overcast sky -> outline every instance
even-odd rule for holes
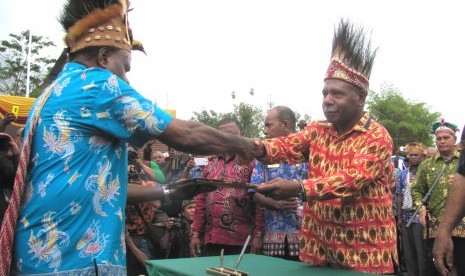
[[[309,114],[314,119],[323,119],[321,90],[323,86],[323,78],[329,61],[333,29],[341,17],[348,18],[372,31],[372,42],[379,50],[371,76],[370,89],[378,92],[382,83],[390,83],[400,90],[405,97],[412,101],[428,103],[432,111],[442,113],[446,120],[456,123],[461,130],[465,123],[463,112],[463,79],[461,75],[465,61],[463,41],[465,33],[465,2],[449,0],[392,0],[388,1],[358,0],[322,1],[308,0],[131,0],[133,10],[129,17],[135,38],[143,42],[148,56],[141,53],[133,53],[132,69],[129,75],[131,84],[146,97],[155,101],[163,108],[176,109],[178,118],[189,119],[194,111],[205,109],[226,112],[232,111],[233,104],[244,101],[263,108],[270,101],[277,105],[287,105],[302,115]],[[64,0],[16,1],[0,0],[0,39],[5,39],[9,33],[16,33],[31,28],[34,34],[48,37],[61,47],[64,33],[56,20]],[[238,96],[235,102],[230,97],[232,90]],[[248,96],[251,88],[255,90],[255,97]],[[57,48],[56,57],[62,51]]]

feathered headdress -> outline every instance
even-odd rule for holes
[[[70,53],[75,52],[87,47],[94,46],[111,46],[130,51],[133,47],[132,33],[129,27],[128,16],[129,0],[68,0],[65,4],[59,18],[59,21],[67,33],[64,39]]]
[[[441,132],[448,132],[454,135],[454,137],[459,130],[457,127],[457,125],[447,122],[446,122],[444,118],[441,118],[439,122],[434,123],[432,126],[432,133],[435,134]]]
[[[377,49],[377,48],[372,52],[370,38],[365,37],[365,33],[362,27],[357,28],[351,24],[346,20],[341,19],[338,27],[334,33],[332,48],[331,59],[326,75],[325,79],[339,79],[347,82],[359,88],[365,93],[367,93],[369,86],[369,80]]]

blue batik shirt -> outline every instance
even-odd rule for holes
[[[15,239],[13,270],[20,275],[32,274],[51,275],[126,275],[126,251],[124,235],[125,231],[125,209],[127,193],[127,142],[136,145],[141,145],[164,131],[172,119],[171,115],[160,109],[135,91],[131,86],[109,71],[101,68],[87,68],[80,64],[71,62],[67,64],[54,83],[46,89],[52,93],[43,108],[33,138],[25,192],[18,220]],[[25,133],[29,131],[31,118],[37,109],[35,105],[31,111]]]
[[[416,174],[416,170],[413,170],[413,168],[408,168],[401,171],[398,177],[396,184],[396,195],[401,196],[402,200],[402,222],[409,222],[415,210],[413,208],[413,201],[411,189],[411,184],[414,182]],[[412,222],[416,223],[420,223],[419,215],[417,214]]]
[[[265,230],[264,243],[283,243],[286,235],[289,243],[300,243],[299,237],[301,225],[302,213],[302,208],[299,208],[297,214],[293,212],[278,210],[265,209]],[[277,178],[281,178],[291,180],[300,180],[307,179],[308,169],[308,163],[296,164],[288,164],[284,163],[276,164],[265,164],[255,161],[253,172],[251,178],[251,184],[260,184]],[[299,203],[302,207],[302,202]]]

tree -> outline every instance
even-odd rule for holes
[[[308,123],[312,121],[312,117],[309,115],[305,113],[303,118],[302,118],[300,113],[296,111],[294,111],[296,117],[296,121],[297,123],[302,119],[306,121]]]
[[[208,111],[207,110],[203,110],[199,112],[193,112],[194,117],[191,117],[191,120],[195,120],[212,127],[216,129],[219,123],[226,115],[225,113],[218,113],[212,110]]]
[[[23,96],[26,94],[27,63],[29,35],[29,31],[24,31],[20,34],[9,34],[9,40],[4,40],[0,42],[0,94],[5,94]],[[43,50],[56,45],[53,42],[41,36],[32,35],[31,39],[30,72],[30,91],[34,91],[42,82],[53,65],[56,60],[43,55]]]
[[[219,113],[212,110],[209,111],[205,110],[198,112],[193,112],[194,116],[190,120],[196,120],[210,126],[216,128],[219,122],[224,118],[236,118],[242,125],[244,132],[244,136],[249,137],[257,137],[264,138],[263,133],[265,114],[267,112],[258,107],[245,102],[240,102],[237,104],[233,104],[233,112],[225,113]],[[231,95],[232,100],[235,101],[237,96],[236,92],[232,90]],[[267,104],[267,108],[270,109],[274,107],[274,103],[270,100]],[[311,118],[308,114],[304,114],[304,118],[307,122],[311,122]],[[253,88],[248,92],[249,96],[254,96],[255,92]],[[300,120],[301,116],[298,112],[295,112],[297,122]]]
[[[262,137],[261,132],[263,128],[264,115],[261,109],[252,105],[242,102],[237,105],[234,105],[234,111],[227,113],[216,112],[212,110],[203,110],[199,112],[193,112],[194,116],[190,120],[195,120],[210,126],[216,128],[221,120],[225,118],[235,118],[241,123],[244,132],[244,136],[249,137]]]
[[[261,137],[262,135],[263,126],[264,118],[263,111],[259,108],[244,102],[242,102],[237,105],[234,105],[234,110],[233,114],[235,118],[237,118],[243,127],[244,136],[249,137]]]
[[[384,83],[381,87],[381,93],[370,91],[370,95],[367,101],[368,108],[372,117],[386,128],[390,134],[394,142],[395,150],[401,146],[405,146],[407,143],[416,141],[422,143],[426,146],[432,146],[433,142],[431,134],[431,125],[439,118],[441,114],[437,112],[430,112],[426,103],[420,102],[413,102],[403,97],[401,92],[392,85]]]
[[[241,124],[243,128],[244,136],[249,137],[262,137],[262,133],[264,118],[263,111],[258,107],[252,105],[245,102],[241,102],[237,104],[233,104],[233,112],[225,113],[218,113],[212,110],[209,111],[203,110],[199,112],[193,112],[194,116],[190,119],[195,120],[216,128],[221,120],[225,118],[236,118]],[[234,102],[237,96],[235,91],[231,91],[231,97]],[[254,90],[255,89],[251,88],[248,94],[251,96],[254,96]]]

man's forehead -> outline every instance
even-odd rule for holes
[[[436,139],[441,138],[452,137],[456,137],[453,134],[447,131],[438,131],[440,132],[436,132],[435,135]]]
[[[278,113],[276,111],[272,112],[274,111],[270,111],[267,115],[265,119],[266,121],[275,120],[278,118]]]
[[[337,79],[326,79],[324,82],[324,84],[323,91],[327,90],[331,90],[350,91],[354,91],[357,89],[356,86],[353,85],[345,81]]]

